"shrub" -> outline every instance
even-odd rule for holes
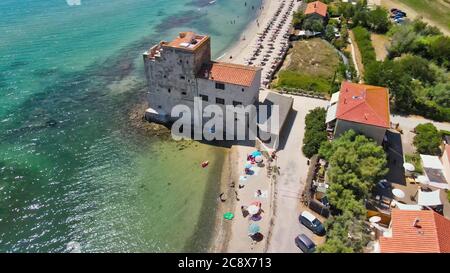
[[[439,132],[435,126],[431,123],[427,123],[423,124],[419,124],[415,129],[416,134],[413,140],[413,143],[416,148],[418,153],[422,154],[435,155],[440,155],[441,153],[440,147],[441,143],[441,136]]]
[[[353,31],[355,38],[357,44],[362,57],[362,61],[365,67],[366,66],[370,64],[370,63],[375,61],[376,59],[375,51],[372,45],[371,39],[370,36],[370,32],[366,29],[360,26],[353,28]]]
[[[421,160],[420,155],[416,153],[412,154],[405,154],[405,161],[414,165],[415,169],[415,172],[422,174],[423,174],[423,168]]]
[[[301,89],[309,91],[313,91],[321,93],[327,93],[331,90],[331,86],[330,82],[325,79],[318,77],[311,76],[287,70],[279,72],[277,83],[275,87],[278,88],[283,87],[287,87]]]
[[[323,108],[315,108],[308,113],[305,118],[305,131],[302,150],[304,155],[310,159],[315,153],[316,155],[323,141],[327,141],[326,126],[325,122],[326,114],[326,110]]]

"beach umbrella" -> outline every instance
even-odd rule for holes
[[[234,218],[234,214],[230,212],[226,212],[223,216],[226,220],[232,220]]]
[[[255,156],[255,161],[256,163],[260,163],[263,162],[263,157],[261,156],[257,156],[256,158]]]
[[[252,158],[253,157],[261,156],[263,154],[259,151],[255,151],[253,152],[252,152],[251,156],[252,154]]]
[[[369,218],[369,222],[373,223],[377,223],[381,221],[381,217],[379,216],[373,216]]]
[[[247,209],[247,210],[249,213],[249,214],[253,215],[259,213],[260,209],[260,207],[255,205],[250,205]]]
[[[258,224],[254,223],[253,223],[249,225],[248,231],[250,236],[254,235],[260,232],[260,226]]]
[[[393,189],[392,192],[394,196],[399,198],[403,198],[405,197],[405,193],[402,190],[398,189]]]
[[[410,163],[404,163],[403,166],[406,171],[413,172],[415,169],[414,165]]]

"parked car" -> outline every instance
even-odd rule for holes
[[[315,245],[313,241],[304,234],[299,234],[295,239],[295,243],[297,247],[301,249],[304,253],[313,253],[315,250],[316,245]]]
[[[307,211],[304,211],[300,214],[299,219],[300,223],[307,227],[309,229],[315,234],[320,236],[324,236],[326,233],[325,229],[319,219],[317,219],[314,215]]]

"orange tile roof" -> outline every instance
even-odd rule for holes
[[[200,44],[209,39],[209,36],[203,35],[199,35],[193,32],[189,31],[187,32],[180,32],[178,37],[177,37],[173,40],[171,42],[165,43],[165,46],[181,49],[192,50],[194,50],[199,47]]]
[[[336,115],[337,119],[345,120],[365,124],[381,127],[388,128],[390,127],[389,96],[388,89],[383,87],[352,83],[344,81],[341,85]]]
[[[380,237],[380,253],[450,253],[450,220],[431,210],[413,211],[393,209],[391,213],[391,219],[392,237]],[[417,225],[413,226],[416,219],[418,219]]]
[[[219,82],[226,83],[250,87],[256,75],[260,68],[249,66],[218,62],[211,62],[210,64],[204,65],[198,74],[199,79],[200,78],[212,80]]]
[[[327,5],[319,1],[315,1],[315,2],[308,3],[304,13],[306,15],[315,13],[325,17],[327,13]]]

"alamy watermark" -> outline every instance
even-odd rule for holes
[[[212,140],[255,140],[257,137],[264,142],[274,142],[278,136],[280,127],[279,110],[279,105],[269,105],[261,104],[257,106],[253,105],[229,105],[205,104],[200,97],[195,97],[193,107],[182,104],[174,106],[171,111],[171,119],[175,120],[170,131],[174,140],[188,139],[214,141]]]

